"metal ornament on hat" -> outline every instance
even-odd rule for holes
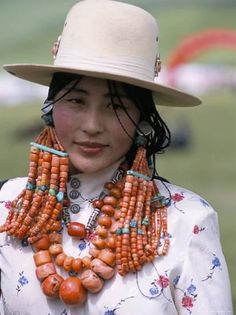
[[[160,54],[158,54],[156,58],[154,69],[154,77],[158,77],[159,74],[161,70],[161,65],[162,63],[160,58]]]
[[[53,56],[54,60],[56,58],[57,54],[60,44],[61,39],[61,35],[59,35],[57,39],[58,40],[54,42],[52,48],[51,47],[51,52]]]

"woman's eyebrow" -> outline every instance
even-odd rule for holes
[[[104,93],[104,97],[108,98],[112,98],[111,97],[115,99],[123,98],[127,98],[128,99],[127,95],[121,93],[117,94],[110,93],[106,93],[105,95]]]
[[[126,95],[122,93],[117,94],[115,93],[108,93],[110,92],[103,94],[103,97],[107,98],[111,98],[111,97],[115,99],[120,98],[124,98],[128,99],[127,95]],[[79,87],[76,87],[71,90],[72,91],[74,91],[82,93],[86,95],[90,95],[89,91],[88,91],[84,89]],[[66,87],[63,89],[67,91],[70,90],[70,87]]]
[[[78,87],[76,87],[72,89],[69,87],[65,87],[64,90],[69,91],[69,90],[78,92],[83,93],[87,95],[89,95],[89,92],[88,91]]]

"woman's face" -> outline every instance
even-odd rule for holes
[[[113,108],[106,80],[88,77],[83,77],[76,87],[54,105],[53,116],[56,132],[61,143],[69,156],[71,164],[71,172],[75,173],[78,172],[89,173],[101,170],[111,165],[123,157],[128,151],[134,141],[129,137],[134,137],[136,128],[129,118],[120,104],[118,99],[114,95],[114,100],[116,113]],[[140,117],[140,113],[132,101],[126,97],[121,85],[117,83],[118,92],[124,106],[136,124]],[[71,83],[56,95],[55,99],[57,99],[65,93],[73,84]],[[117,119],[116,112],[119,118]]]

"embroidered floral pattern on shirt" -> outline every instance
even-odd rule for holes
[[[216,270],[217,269],[222,270],[221,265],[220,259],[214,254],[212,254],[213,256],[213,258],[211,262],[211,267],[209,273],[202,281],[206,281],[213,278],[213,275]]]
[[[19,273],[18,283],[16,287],[17,294],[21,291],[22,287],[23,287],[29,283],[29,282],[25,275],[24,276],[24,271],[23,271]]]
[[[194,234],[198,234],[206,229],[204,228],[206,227],[201,227],[198,225],[194,225],[193,232]]]
[[[121,300],[116,305],[113,309],[109,309],[106,305],[105,307],[106,311],[105,311],[104,315],[116,315],[116,309],[117,311],[124,302],[125,304],[125,301],[129,299],[134,298],[134,296],[130,296],[130,297],[125,298]]]
[[[152,298],[155,297],[159,297],[157,296],[163,295],[165,299],[166,299],[170,302],[172,301],[166,297],[168,296],[165,295],[165,290],[168,286],[169,288],[170,281],[167,274],[167,270],[164,275],[159,275],[159,278],[155,279],[151,282],[151,286],[149,290],[150,293]]]
[[[184,214],[185,213],[184,210],[181,209],[175,204],[182,201],[185,197],[183,192],[179,192],[181,193],[173,193],[175,194],[171,195],[171,199],[173,202],[174,207],[179,211]]]
[[[176,290],[180,290],[181,291],[183,295],[182,294],[181,304],[182,308],[184,308],[188,314],[191,314],[192,312],[192,308],[194,307],[194,303],[197,299],[197,295],[196,290],[197,292],[197,287],[193,284],[193,280],[191,280],[191,282],[189,286],[185,290],[177,286],[180,276],[178,276],[174,279],[173,284]]]

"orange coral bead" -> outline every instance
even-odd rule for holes
[[[54,232],[49,234],[49,238],[51,243],[61,243],[62,239],[62,235],[58,233]]]
[[[118,199],[121,198],[122,194],[120,189],[115,187],[111,189],[110,192],[111,195]]]
[[[59,221],[54,221],[52,225],[50,226],[50,230],[53,231],[60,231],[61,229],[61,222]]]
[[[109,216],[113,216],[115,211],[114,207],[110,205],[103,205],[103,208],[102,206],[101,211],[105,214]]]
[[[55,261],[56,265],[61,266],[63,266],[64,261],[66,257],[67,257],[65,253],[61,252],[63,253],[58,254]]]
[[[96,229],[96,234],[102,238],[106,238],[107,234],[107,229],[106,228],[102,226],[98,226]]]
[[[77,222],[70,222],[67,226],[67,231],[70,236],[74,237],[85,238],[86,234],[86,232],[85,225],[81,223]]]
[[[97,200],[99,199],[95,200],[92,202],[94,208],[101,209],[104,203],[103,200]]]
[[[72,256],[66,256],[63,262],[63,267],[66,271],[70,271],[72,268],[72,263],[74,259]]]
[[[105,226],[106,228],[110,228],[112,223],[112,219],[107,215],[101,215],[98,219],[98,224],[102,226]]]
[[[108,249],[102,249],[98,256],[98,258],[110,266],[114,266],[115,264],[116,255],[111,251]]]
[[[90,268],[91,262],[91,257],[87,256],[85,256],[82,258],[82,262],[83,264],[86,268]]]
[[[80,258],[76,258],[72,261],[72,265],[71,266],[73,271],[75,272],[79,272],[81,270],[82,266],[82,260]]]
[[[55,298],[59,296],[59,289],[61,284],[64,280],[60,275],[56,274],[53,274],[49,276],[42,282],[41,286],[42,290],[46,296],[53,298]]]
[[[117,205],[117,199],[113,196],[107,196],[103,199],[104,203],[105,204],[110,205],[114,207]]]
[[[52,244],[49,248],[49,252],[53,255],[57,255],[61,253],[62,253],[63,249],[61,244]]]
[[[71,305],[78,305],[82,304],[86,301],[87,297],[87,292],[85,288],[83,287],[80,279],[75,277],[69,277],[63,281],[60,287],[59,292],[60,299],[66,304]]]
[[[114,186],[115,185],[111,182],[107,182],[109,183],[106,183],[104,187],[109,190],[111,190]]]
[[[94,247],[90,247],[89,250],[89,254],[93,257],[98,257],[100,250]]]
[[[116,247],[116,240],[115,236],[112,236],[112,235],[108,237],[107,240],[107,244],[108,248],[113,249],[117,248]]]
[[[103,288],[104,282],[96,273],[91,270],[85,270],[81,275],[81,280],[83,285],[88,291],[92,293],[96,293],[100,291]]]
[[[106,241],[105,240],[98,237],[95,237],[92,241],[93,245],[95,245],[98,249],[102,249],[105,248],[106,244]]]
[[[49,236],[47,235],[45,235],[43,236],[33,244],[34,248],[39,251],[40,250],[45,250],[49,249],[50,243]]]
[[[40,250],[40,251],[35,253],[33,256],[35,263],[36,266],[39,266],[43,264],[48,263],[52,261],[51,256],[48,250]]]
[[[43,280],[50,275],[55,274],[56,272],[56,271],[55,267],[53,263],[46,263],[42,265],[41,265],[36,268],[36,275],[38,279],[38,280],[42,281]]]
[[[65,157],[61,157],[60,160],[60,165],[68,165],[69,163],[69,159]]]

